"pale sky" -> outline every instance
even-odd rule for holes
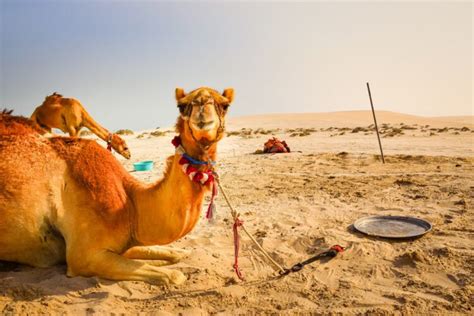
[[[323,112],[370,109],[365,83],[370,82],[376,109],[428,116],[473,115],[473,2],[305,2],[225,2],[89,1],[1,1],[1,59],[0,107],[13,108],[16,113],[29,116],[47,95],[57,91],[63,95],[78,98],[98,122],[113,130],[121,128],[141,129],[172,125],[178,113],[174,99],[174,88],[181,87],[189,91],[202,85],[222,90],[227,87],[235,87],[235,100],[229,115],[236,116],[266,113]]]

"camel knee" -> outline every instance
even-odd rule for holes
[[[72,258],[68,258],[67,263],[67,276],[69,277],[84,276],[88,276],[94,274],[90,270],[90,264],[89,264],[87,259],[83,258],[74,257]]]

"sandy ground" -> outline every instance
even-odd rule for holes
[[[229,211],[220,195],[217,199],[217,215],[212,222],[202,219],[191,233],[172,246],[193,250],[193,254],[175,267],[188,275],[188,281],[182,286],[163,286],[140,282],[113,282],[96,278],[66,278],[64,266],[42,269],[4,264],[0,266],[0,312],[7,314],[132,314],[143,313],[156,315],[259,314],[283,314],[372,315],[411,314],[434,315],[473,314],[474,290],[474,146],[473,117],[443,118],[423,118],[385,112],[379,116],[386,159],[385,166],[380,161],[376,136],[370,126],[370,112],[342,112],[336,113],[237,118],[229,121],[228,128],[231,135],[220,142],[218,168],[223,183],[247,227],[279,263],[288,267],[335,244],[349,248],[329,262],[315,262],[297,273],[279,279],[249,241],[243,236],[240,262],[246,281],[239,281],[232,271],[233,255],[232,231]],[[351,225],[356,219],[369,215],[408,215],[426,219],[434,225],[433,231],[418,239],[405,241],[370,238],[354,231]],[[129,162],[117,156],[130,171],[133,163],[144,159],[156,161],[152,172],[133,173],[137,178],[149,182],[161,177],[165,158],[174,152],[170,143],[172,132],[158,137],[136,134],[126,137],[134,157]],[[264,155],[254,153],[272,135],[285,139],[292,150],[292,154]]]

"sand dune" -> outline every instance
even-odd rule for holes
[[[217,199],[217,216],[211,223],[203,217],[193,232],[172,245],[192,250],[193,254],[175,267],[188,275],[188,281],[182,286],[163,286],[131,281],[113,282],[96,278],[66,278],[64,266],[45,269],[3,265],[0,274],[0,311],[4,314],[53,314],[88,315],[149,313],[155,315],[259,314],[386,315],[431,315],[472,314],[474,291],[474,212],[474,154],[472,117],[442,118],[423,118],[388,112],[379,112],[380,125],[385,124],[382,140],[387,156],[385,166],[380,162],[375,134],[369,126],[372,122],[370,112],[351,112],[257,116],[230,119],[227,130],[239,132],[222,140],[219,146],[218,169],[224,185],[247,227],[278,262],[287,267],[335,244],[349,247],[345,252],[329,262],[315,262],[296,273],[280,279],[252,244],[243,236],[240,262],[246,281],[239,281],[232,270],[233,257],[232,226],[228,208],[220,195]],[[356,219],[369,215],[404,215],[424,218],[434,225],[433,231],[418,239],[404,241],[370,238],[354,231],[351,225]],[[132,173],[136,177],[149,183],[161,177],[166,157],[175,152],[170,143],[173,133],[137,138],[140,133],[125,137],[133,154],[131,162],[115,155],[128,170],[132,170],[132,162],[151,159],[157,163],[152,172]],[[285,139],[293,150],[292,154],[272,155],[255,155],[254,151],[261,148],[265,140],[273,135]]]
[[[283,126],[288,128],[303,127],[328,127],[332,126],[339,127],[354,127],[362,125],[369,125],[373,123],[372,111],[345,111],[343,112],[313,113],[279,114],[266,114],[250,116],[234,117],[229,119],[229,126],[235,129],[242,128],[275,128]],[[406,124],[430,125],[433,127],[442,127],[446,126],[453,127],[465,126],[474,127],[474,116],[433,117],[424,117],[405,114],[387,111],[376,111],[378,124],[388,123],[389,124],[397,124],[402,122]]]

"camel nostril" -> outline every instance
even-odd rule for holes
[[[214,122],[215,121],[203,122],[205,121],[201,121],[197,123],[197,126],[201,129],[205,128],[204,127],[212,125]]]

